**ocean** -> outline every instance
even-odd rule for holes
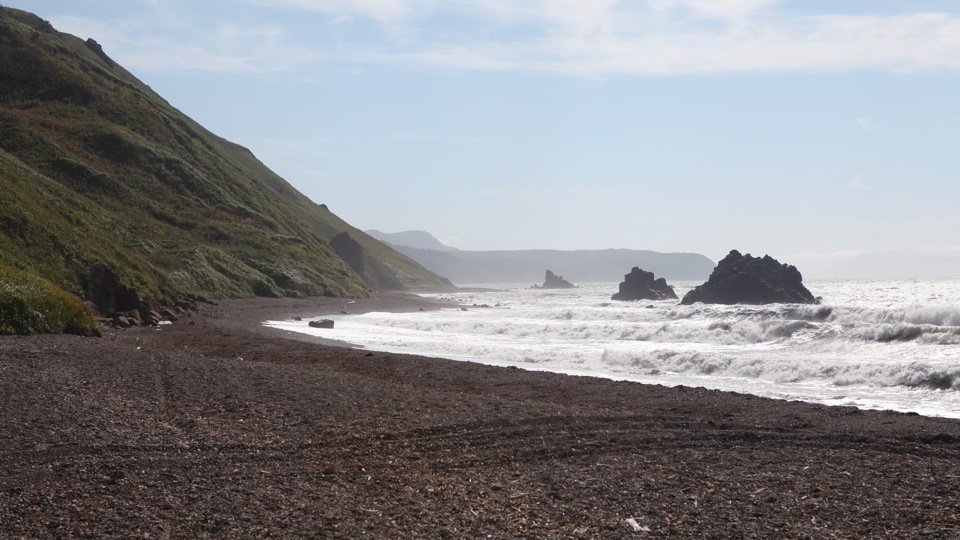
[[[416,354],[496,365],[673,386],[682,385],[740,392],[778,399],[919,413],[925,415],[960,418],[960,280],[851,281],[833,280],[804,283],[822,304],[747,306],[704,305],[680,306],[678,300],[626,302],[610,301],[618,283],[592,283],[565,290],[532,289],[530,284],[489,286],[489,291],[422,295],[450,302],[450,309],[409,313],[376,313],[334,316],[335,330],[309,329],[307,321],[267,321],[268,326],[342,340],[374,350]],[[700,282],[672,282],[679,297]]]

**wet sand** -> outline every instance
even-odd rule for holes
[[[415,538],[629,538],[660,537],[761,538],[960,538],[960,421],[781,401],[695,388],[670,388],[369,351],[262,327],[263,320],[363,311],[436,309],[450,305],[405,295],[385,295],[368,301],[265,299],[219,302],[166,327],[105,330],[103,337],[41,336],[0,338],[0,537],[235,538],[264,537]]]

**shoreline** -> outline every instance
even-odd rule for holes
[[[956,536],[960,524],[960,421],[919,415],[790,402],[688,387],[667,387],[334,346],[305,335],[306,341],[260,325],[272,317],[338,314],[347,301],[323,298],[230,300],[206,307],[170,326],[105,331],[103,337],[39,336],[0,338],[0,430],[9,440],[0,451],[0,518],[5,536],[34,538],[54,536],[249,537],[256,536],[574,538],[710,537]],[[434,309],[444,304],[420,297],[384,295],[350,304],[348,311]]]
[[[474,362],[495,367],[514,367],[527,370],[667,386],[703,387],[727,392],[748,394],[777,400],[800,401],[831,406],[851,406],[867,410],[913,412],[926,416],[960,419],[955,397],[938,394],[921,383],[895,382],[886,387],[881,383],[875,388],[868,384],[838,383],[830,386],[830,379],[816,380],[816,362],[797,362],[789,366],[804,375],[803,368],[810,366],[811,379],[796,385],[781,383],[769,369],[754,378],[737,374],[715,377],[698,374],[695,365],[689,373],[682,368],[674,372],[668,367],[640,371],[623,362],[606,365],[594,356],[582,356],[577,363],[555,361],[552,353],[526,355],[528,350],[551,351],[534,343],[520,343],[518,348],[496,348],[498,337],[487,327],[496,326],[495,334],[510,334],[511,321],[479,319],[479,323],[491,337],[487,341],[471,334],[470,325],[459,320],[465,314],[453,314],[457,307],[473,310],[500,301],[469,295],[459,296],[461,304],[448,304],[429,298],[435,308],[452,311],[443,315],[427,315],[428,321],[414,326],[418,329],[440,329],[442,338],[421,339],[404,334],[394,336],[386,327],[409,328],[404,316],[392,318],[367,332],[368,321],[363,321],[362,328],[350,325],[350,313],[339,317],[336,312],[323,312],[344,324],[333,330],[306,329],[306,322],[290,322],[289,318],[274,319],[271,328],[289,333],[290,339],[316,339],[326,343],[386,353],[434,357],[460,362]],[[459,342],[460,337],[469,342],[480,339],[476,345],[468,350],[448,346]],[[754,358],[737,351],[727,351],[721,354],[732,359]],[[773,366],[785,358],[769,357]],[[523,305],[523,300],[512,298],[513,302]],[[562,316],[550,312],[549,319]],[[922,369],[915,369],[911,375],[922,373]],[[592,348],[606,347],[605,342]],[[518,320],[527,322],[523,315]]]

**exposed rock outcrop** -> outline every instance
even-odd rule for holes
[[[348,232],[344,231],[336,235],[330,240],[330,244],[337,256],[344,260],[361,278],[365,275],[364,262],[364,252],[362,247],[356,240],[352,238]]]
[[[740,254],[737,250],[732,250],[714,269],[707,282],[688,292],[682,300],[680,304],[692,304],[698,302],[720,304],[818,303],[818,301],[802,283],[802,276],[798,269],[792,265],[782,264],[768,255],[760,258]]]
[[[561,276],[556,275],[550,270],[546,270],[544,285],[534,288],[551,289],[562,289],[573,288],[576,286]]]
[[[102,59],[109,67],[113,67],[115,65],[113,61],[103,50],[102,46],[96,41],[92,38],[90,38],[85,41],[85,45]]]
[[[391,268],[375,258],[369,257],[361,244],[345,231],[338,234],[331,239],[330,244],[337,256],[344,260],[357,275],[361,277],[368,286],[380,291],[395,290],[403,290],[407,288],[399,278],[398,270]],[[449,281],[443,280],[445,284],[452,286]]]
[[[135,288],[129,288],[121,284],[119,276],[110,268],[102,263],[95,263],[88,266],[87,271],[86,287],[87,299],[95,305],[98,312],[103,315],[111,315],[115,313],[137,309],[140,304],[140,298]]]
[[[644,299],[649,300],[676,299],[677,295],[673,289],[664,278],[656,278],[652,272],[645,271],[637,267],[633,267],[630,273],[624,276],[624,281],[619,284],[619,292],[612,295],[612,300],[631,301]]]

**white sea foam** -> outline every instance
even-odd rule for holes
[[[337,329],[322,334],[374,349],[422,354],[503,365],[672,385],[682,384],[751,393],[771,397],[960,417],[960,280],[931,281],[829,281],[808,283],[808,289],[824,299],[821,305],[729,306],[707,305],[680,306],[677,301],[613,302],[608,297],[618,289],[616,283],[590,284],[569,290],[536,290],[523,286],[508,286],[496,291],[442,295],[458,304],[495,306],[399,314],[379,313],[334,317]],[[304,321],[274,321],[266,324],[295,331],[319,334]],[[695,283],[676,284],[680,296]]]

